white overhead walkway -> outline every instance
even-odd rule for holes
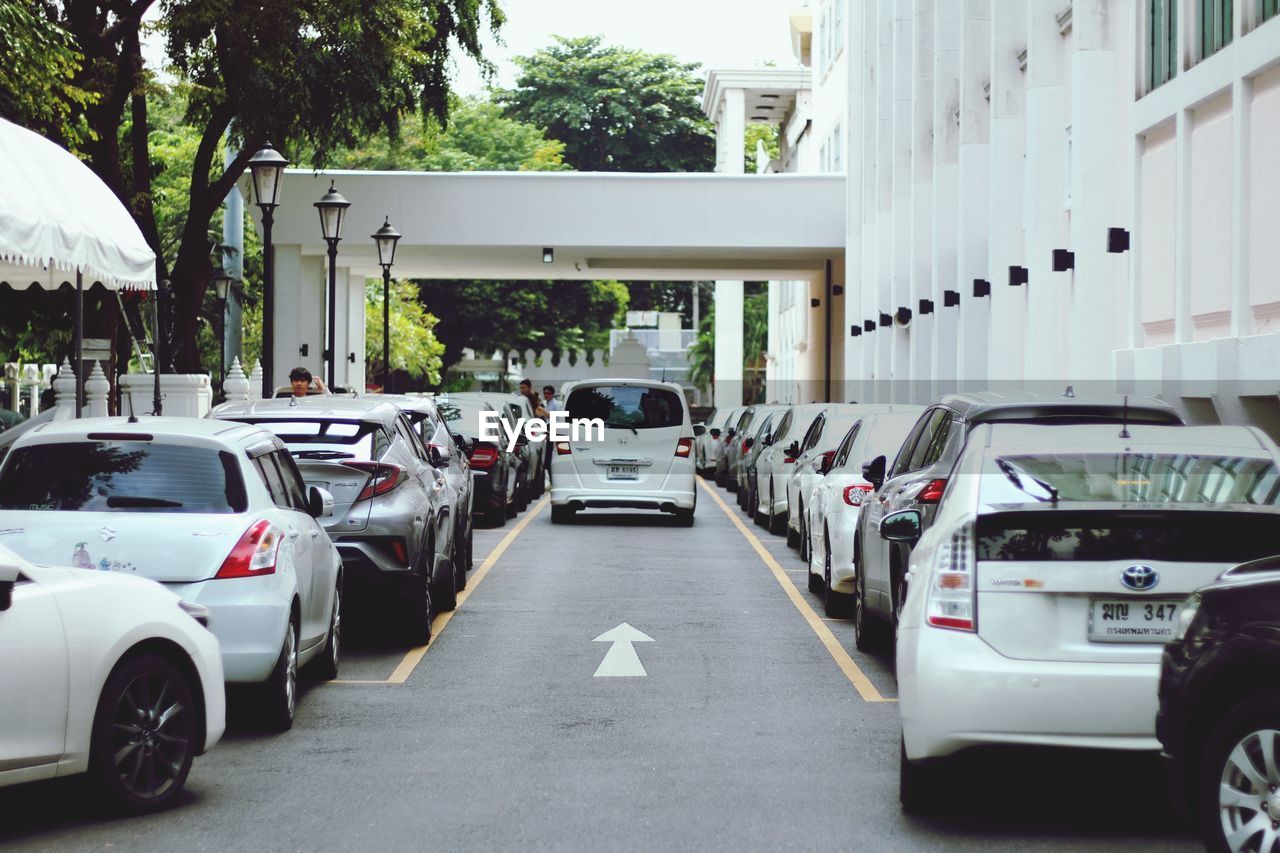
[[[401,278],[490,279],[751,280],[819,278],[828,260],[844,257],[845,180],[842,175],[793,175],[584,173],[432,173],[337,171],[320,173],[289,171],[275,218],[277,316],[274,359],[277,385],[296,363],[318,371],[325,338],[326,248],[313,202],[326,193],[330,179],[351,203],[338,256],[337,377],[340,385],[364,388],[364,279],[381,276],[371,236],[387,217],[402,234],[392,275]],[[738,364],[717,364],[717,382],[741,382],[741,358]],[[553,250],[554,262],[544,263],[544,248]],[[741,304],[739,295],[736,329],[741,336]]]

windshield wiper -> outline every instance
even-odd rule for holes
[[[291,451],[293,456],[298,459],[311,459],[318,460],[341,459],[347,459],[355,457],[353,453],[330,450],[300,450],[298,451]]]
[[[620,422],[606,421],[606,427],[623,427],[631,429],[632,433],[638,436],[638,431],[633,424]]]
[[[181,508],[184,503],[165,499],[141,496],[116,495],[107,497],[107,504],[108,508]]]
[[[996,458],[995,464],[1012,484],[1019,489],[1041,501],[1050,500],[1055,506],[1059,501],[1059,493],[1057,489],[1047,483],[1016,467],[1002,458]],[[1048,498],[1037,495],[1027,489],[1019,475],[1019,471],[1030,481],[1044,490],[1049,494]]]

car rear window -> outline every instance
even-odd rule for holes
[[[295,458],[317,460],[334,459],[379,460],[389,443],[379,422],[318,419],[262,419],[242,421],[255,424],[273,433],[282,440]]]
[[[473,437],[479,434],[481,412],[493,411],[498,415],[503,414],[484,405],[453,402],[437,402],[437,408],[441,416],[450,426],[451,431],[464,433]],[[495,422],[494,427],[498,428]]]
[[[683,425],[684,411],[682,398],[670,389],[647,386],[595,386],[575,388],[569,395],[565,405],[571,419],[601,419],[607,428],[621,428],[650,429],[676,427]]]
[[[33,445],[12,450],[0,475],[0,510],[21,510],[192,513],[239,513],[248,508],[244,485],[234,455],[211,448],[147,442],[118,441],[104,442],[85,441]]]

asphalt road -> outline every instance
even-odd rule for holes
[[[104,819],[72,781],[0,790],[0,846],[8,850],[217,850],[773,850],[1198,850],[1170,812],[1158,763],[1150,758],[1024,752],[976,757],[954,768],[951,796],[937,817],[904,818],[896,799],[899,733],[891,662],[853,650],[851,625],[819,618],[821,604],[805,590],[804,566],[783,541],[753,526],[731,503],[718,503],[703,489],[693,529],[676,528],[664,517],[619,513],[588,514],[573,526],[552,526],[543,502],[503,529],[476,531],[476,565],[466,597],[427,650],[405,650],[384,634],[379,608],[370,602],[349,612],[341,683],[307,686],[293,731],[275,737],[239,725],[194,766],[186,791],[173,809],[145,818]],[[646,676],[594,677],[611,644],[593,640],[625,622],[654,640],[633,645]]]

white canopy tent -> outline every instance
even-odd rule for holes
[[[74,345],[76,353],[78,400],[83,401],[83,288],[99,283],[109,290],[156,290],[155,257],[130,214],[113,192],[80,160],[56,144],[27,129],[0,119],[0,284],[23,290],[35,285],[52,291],[67,283],[76,285]]]

